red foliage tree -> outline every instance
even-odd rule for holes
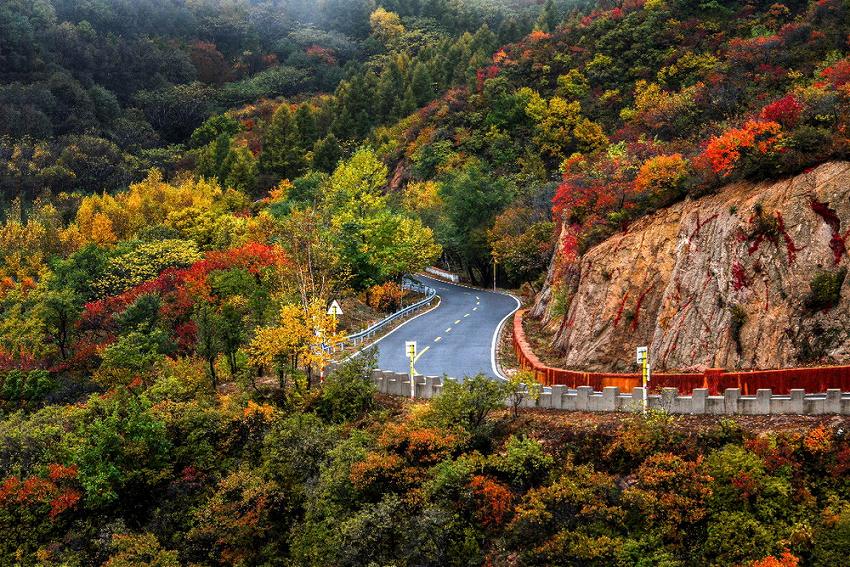
[[[766,106],[762,109],[760,117],[764,120],[771,121],[779,123],[785,127],[792,128],[798,123],[800,115],[803,109],[802,105],[793,95],[789,94]]]

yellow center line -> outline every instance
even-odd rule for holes
[[[439,336],[434,339],[434,342],[439,342],[442,338],[443,337]]]
[[[451,332],[452,328],[450,327],[445,330],[446,333]]]
[[[464,318],[468,317],[471,315],[468,313],[464,315]]]
[[[462,321],[459,319],[455,321],[454,324],[456,325],[460,323]]]

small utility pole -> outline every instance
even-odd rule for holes
[[[496,280],[497,264],[497,260],[495,256],[494,255],[493,264],[493,290],[496,291]]]

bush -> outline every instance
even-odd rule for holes
[[[533,438],[511,436],[506,445],[504,452],[491,458],[491,464],[496,471],[513,486],[524,489],[537,485],[545,480],[554,462],[552,457],[544,453],[541,443]]]
[[[504,406],[507,393],[505,385],[482,374],[466,379],[461,382],[445,379],[441,394],[432,401],[432,414],[435,420],[441,425],[447,427],[459,426],[474,434],[483,432],[489,416],[493,411]]]
[[[810,283],[811,291],[805,299],[804,303],[807,308],[813,311],[830,309],[839,303],[840,299],[840,292],[847,273],[847,268],[842,268],[834,272],[821,272],[814,276]]]
[[[369,350],[344,363],[326,378],[317,404],[316,413],[326,420],[335,423],[341,423],[358,419],[374,407],[374,397],[376,390],[371,380],[372,370],[376,367],[377,353],[374,348]]]
[[[397,283],[390,281],[383,284],[376,285],[370,288],[368,292],[368,304],[374,309],[387,313],[391,313],[400,309],[404,291]]]
[[[747,320],[747,314],[744,308],[740,305],[734,305],[730,307],[731,318],[730,316],[730,325],[733,342],[735,343],[737,354],[741,356],[743,348],[741,338],[741,331]]]

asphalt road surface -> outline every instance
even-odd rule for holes
[[[409,369],[409,362],[405,354],[405,341],[416,341],[418,356],[415,367],[418,374],[460,378],[481,373],[491,377],[499,377],[495,365],[495,336],[501,322],[519,307],[517,300],[506,295],[463,287],[421,276],[416,277],[436,290],[441,299],[439,307],[410,320],[390,333],[376,343],[379,350],[378,365],[379,369],[407,373]]]

